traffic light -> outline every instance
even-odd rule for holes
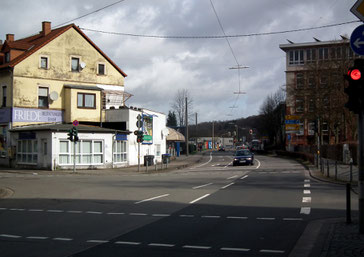
[[[348,108],[351,111],[357,114],[364,108],[364,103],[362,99],[363,99],[364,95],[364,60],[360,59],[356,59],[354,62],[354,66],[350,68],[349,67],[348,74],[343,76],[346,77],[344,78],[348,81],[348,85],[345,89],[344,87],[344,91],[348,96],[348,100],[344,107]]]
[[[142,143],[144,140],[143,135],[143,131],[136,131],[137,133],[136,132],[137,137],[137,141],[138,143]]]
[[[72,142],[74,142],[74,137],[73,130],[71,129],[69,130],[67,136],[68,134],[68,138],[66,138]]]
[[[78,132],[77,128],[75,127],[72,128],[74,138],[74,142],[78,142],[79,141]]]
[[[72,142],[76,142],[79,141],[78,132],[77,128],[75,127],[71,128],[73,129],[68,130],[68,138],[66,138]]]

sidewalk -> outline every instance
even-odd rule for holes
[[[297,244],[306,244],[306,247],[311,247],[309,254],[303,255],[295,254],[291,254],[290,257],[306,256],[307,257],[349,257],[364,256],[364,234],[360,234],[359,231],[358,217],[352,214],[352,223],[348,224],[346,222],[346,217],[339,217],[334,219],[320,220],[314,221],[310,223],[302,237],[302,241]],[[323,174],[316,166],[310,165],[305,165],[309,168],[310,176],[315,179],[330,183],[342,184],[343,186],[348,182],[350,182],[350,176],[347,167],[341,167],[338,165],[336,176],[332,176],[335,172],[332,173],[327,176],[327,169]],[[353,168],[353,176],[352,187],[356,188],[358,177],[358,173],[357,169]],[[304,236],[312,238],[305,242]],[[310,230],[310,226],[317,228]],[[357,202],[352,202],[351,205],[357,204]],[[311,241],[312,244],[308,246],[309,245]]]
[[[0,174],[3,173],[37,175],[101,175],[119,175],[142,174],[161,173],[168,172],[174,170],[182,169],[200,162],[203,157],[207,152],[201,152],[194,154],[190,154],[189,156],[183,155],[175,159],[170,161],[170,163],[166,164],[159,163],[156,165],[149,166],[147,171],[147,167],[141,164],[138,172],[138,166],[133,166],[125,167],[110,169],[81,169],[74,172],[72,169],[68,170],[56,170],[52,171],[48,170],[38,170],[4,168],[0,167]]]

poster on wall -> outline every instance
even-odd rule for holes
[[[143,130],[144,134],[143,139],[144,139],[143,144],[152,144],[153,142],[153,116],[151,115],[143,115]]]

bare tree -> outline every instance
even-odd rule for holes
[[[185,119],[186,103],[186,99],[187,97],[187,102],[188,112],[190,115],[193,114],[192,107],[193,109],[193,100],[188,90],[186,89],[179,89],[174,98],[174,102],[171,105],[171,107],[177,115],[177,118],[179,126],[185,126],[186,122]]]

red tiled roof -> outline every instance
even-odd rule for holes
[[[16,65],[35,52],[68,30],[72,28],[74,29],[86,40],[102,55],[122,74],[125,78],[127,75],[99,48],[74,24],[70,24],[56,29],[51,30],[50,33],[43,37],[42,31],[38,34],[25,38],[8,42],[7,40],[1,47],[1,52],[8,48],[12,49],[23,50],[24,53],[7,63],[0,65],[0,69],[7,68],[12,68]]]

